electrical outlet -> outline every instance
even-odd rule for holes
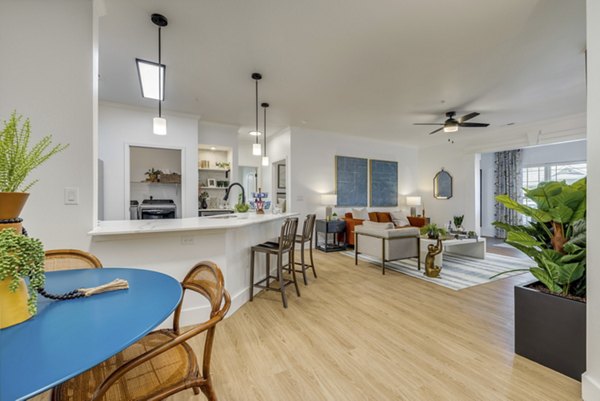
[[[194,237],[192,236],[182,236],[181,239],[181,244],[185,246],[195,245],[194,244]]]
[[[79,188],[77,187],[68,187],[64,188],[64,204],[67,205],[78,205],[79,203]]]

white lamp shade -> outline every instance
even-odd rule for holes
[[[449,125],[444,127],[443,131],[447,133],[453,132],[457,132],[459,127],[458,125]]]
[[[167,123],[165,118],[157,117],[156,116],[153,120],[153,130],[154,134],[159,135],[163,135],[161,136],[167,135]]]
[[[260,156],[262,155],[262,151],[261,144],[259,143],[254,143],[252,149],[252,154],[255,156]]]
[[[269,166],[269,160],[268,156],[263,156],[262,159],[262,166]]]
[[[417,206],[421,205],[421,197],[419,196],[407,196],[406,199],[406,204],[409,206]]]
[[[337,203],[337,195],[335,194],[322,194],[321,197],[321,204],[327,206],[335,206]]]

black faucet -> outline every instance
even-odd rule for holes
[[[231,188],[236,185],[240,187],[242,192],[242,203],[244,203],[245,205],[246,200],[244,187],[239,183],[237,182],[233,182],[235,183],[230,184],[226,191],[225,195],[223,199],[225,201],[229,200],[228,199]]]

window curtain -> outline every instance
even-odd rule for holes
[[[495,153],[495,195],[507,194],[512,199],[520,200],[521,195],[522,179],[521,150],[514,150]],[[520,214],[513,210],[508,209],[500,203],[496,201],[495,206],[495,220],[501,222],[514,225],[522,224],[522,219]],[[495,234],[496,238],[506,239],[506,234],[505,230],[496,228]]]

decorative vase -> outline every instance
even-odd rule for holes
[[[437,239],[439,238],[439,234],[432,231],[429,231],[427,234],[428,238],[431,239]]]
[[[21,278],[16,292],[10,292],[9,287],[11,280],[7,278],[8,279],[0,280],[0,330],[23,322],[32,317],[29,313],[27,304],[28,300],[28,291],[25,281]]]
[[[29,196],[29,193],[19,192],[0,192],[0,220],[6,220],[15,219],[19,217],[22,210]]]
[[[207,209],[208,207],[207,201],[206,198],[202,198],[201,203],[201,208],[203,209]]]

